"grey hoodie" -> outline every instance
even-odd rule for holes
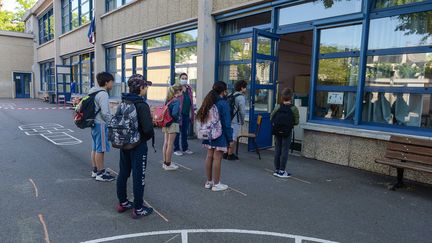
[[[108,123],[111,118],[111,116],[109,106],[109,96],[107,91],[103,88],[98,87],[94,87],[89,90],[89,94],[95,93],[96,92],[102,90],[102,92],[97,93],[95,97],[95,104],[96,112],[100,110],[96,116],[95,121],[95,122],[100,124],[107,123]]]

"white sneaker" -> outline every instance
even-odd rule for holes
[[[228,189],[228,186],[219,182],[218,184],[214,185],[213,184],[212,191],[223,191]]]
[[[173,163],[172,163],[168,166],[164,163],[162,167],[163,167],[164,170],[169,171],[177,170],[179,167]]]
[[[203,186],[207,189],[211,189],[212,188],[214,183],[212,182],[214,181],[206,181],[205,186]]]
[[[91,173],[91,177],[94,178],[96,178],[97,174],[96,172],[92,171]]]
[[[188,155],[190,155],[194,154],[194,152],[190,150],[185,150],[187,151],[182,152]]]
[[[286,171],[280,171],[276,176],[280,178],[287,178],[291,177],[291,174]]]
[[[176,151],[175,150],[174,155],[179,156],[183,156],[183,153],[180,151]]]

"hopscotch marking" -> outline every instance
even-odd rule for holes
[[[296,240],[295,242],[311,241],[321,243],[337,243],[333,241],[304,236],[281,233],[264,231],[249,230],[231,229],[186,229],[184,230],[177,230],[157,231],[140,233],[121,235],[110,237],[92,240],[83,242],[81,243],[95,243],[112,241],[119,240],[150,236],[163,235],[167,235],[180,234],[182,239],[182,243],[188,243],[188,234],[199,233],[231,233],[240,234],[259,235],[277,237]]]
[[[35,136],[39,135],[56,145],[63,146],[70,145],[74,145],[82,143],[82,141],[69,134],[74,132],[73,130],[65,128],[61,125],[56,123],[37,123],[33,124],[30,124],[17,127],[22,131],[28,136]]]

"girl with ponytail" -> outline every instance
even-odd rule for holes
[[[215,105],[218,111],[220,120],[222,127],[222,135],[216,139],[203,141],[203,145],[207,148],[206,165],[206,171],[207,181],[204,187],[213,191],[221,191],[226,190],[228,186],[220,182],[221,172],[221,163],[223,154],[227,152],[229,145],[233,139],[232,137],[233,131],[231,127],[231,122],[230,107],[228,102],[225,98],[227,94],[227,84],[221,81],[219,81],[214,83],[212,90],[206,96],[197,114],[197,120],[202,123],[205,123],[209,117],[209,113],[213,106]]]

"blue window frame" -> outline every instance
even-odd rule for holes
[[[175,31],[162,36],[159,36],[147,39],[139,39],[115,46],[106,48],[106,68],[115,78],[115,83],[111,95],[118,98],[122,92],[126,92],[127,88],[127,80],[130,75],[134,73],[139,73],[153,82],[152,87],[148,93],[148,99],[152,100],[161,101],[165,100],[167,88],[178,80],[178,76],[182,73],[188,73],[190,85],[193,87],[195,94],[197,75],[197,29],[187,29],[183,31]]]
[[[261,22],[257,27],[261,29],[272,28],[273,33],[282,34],[295,33],[303,31],[313,31],[314,35],[313,40],[311,64],[311,83],[308,120],[317,123],[339,125],[358,128],[422,135],[432,135],[432,91],[431,87],[432,73],[432,29],[427,23],[432,22],[432,1],[428,0],[362,0],[334,2],[332,8],[317,8],[318,5],[328,4],[332,1],[306,1],[302,3],[279,0],[216,16],[218,23],[216,52],[217,54],[215,79],[229,81],[230,77],[239,77],[248,80],[251,61],[247,52],[248,40],[252,35],[247,25],[248,21],[244,21],[246,14],[263,13],[271,8],[271,26]],[[313,11],[295,11],[304,6],[315,7]],[[349,8],[342,7],[344,3],[355,7]],[[232,22],[232,26],[223,26],[228,22]],[[337,42],[331,41],[331,37],[336,37]],[[323,14],[309,14],[314,11]],[[242,16],[233,20],[236,15]],[[243,52],[236,51],[239,47]]]
[[[108,12],[120,7],[124,5],[133,1],[134,0],[105,0],[105,4],[106,12]]]
[[[90,88],[94,86],[94,53],[92,52],[83,54],[70,56],[63,59],[63,64],[71,67],[71,74],[68,78],[69,81],[66,83],[76,82],[76,88],[75,93],[82,94],[87,94]]]
[[[42,44],[47,42],[53,39],[54,37],[54,22],[53,9],[50,9],[40,17],[38,21],[39,25],[39,44]]]
[[[40,89],[41,91],[54,92],[55,90],[55,76],[54,78],[55,72],[55,68],[54,61],[48,61],[50,62],[45,62],[40,64],[40,71],[41,75],[40,82]]]
[[[62,32],[64,33],[74,29],[80,26],[90,22],[93,17],[94,4],[94,0],[62,0]]]

